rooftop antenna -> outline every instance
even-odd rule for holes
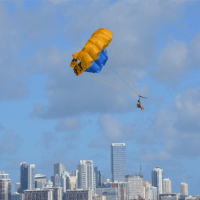
[[[149,165],[153,163],[149,163],[143,164],[145,163],[142,164],[141,162],[140,164],[136,164],[136,165],[140,165],[140,174],[142,174],[142,165]]]

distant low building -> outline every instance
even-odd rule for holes
[[[25,195],[25,200],[45,200],[43,199],[48,200],[54,200],[53,195],[53,190],[51,189],[38,189],[34,190],[26,190],[24,191]]]
[[[176,193],[172,193],[170,194],[159,194],[158,196],[158,200],[178,200],[178,197]]]
[[[187,200],[199,200],[200,199],[199,195],[194,195],[196,196],[188,196]]]
[[[44,189],[37,188],[33,190],[26,190],[24,191],[25,195],[25,200],[62,200],[62,188],[60,187],[54,187],[50,188],[42,188]]]
[[[80,189],[76,190],[67,190],[66,193],[66,200],[73,200],[71,199],[76,200],[92,200],[92,190],[87,190]]]
[[[106,200],[106,196],[100,196],[96,194],[95,193],[92,197],[92,200]]]
[[[105,186],[96,188],[96,194],[99,196],[106,196],[106,200],[116,200],[120,199],[118,197],[118,189],[117,187],[112,187],[112,185],[107,185]],[[116,186],[116,184],[114,185]]]
[[[21,194],[17,192],[15,192],[15,193],[11,195],[11,200],[25,200],[25,196],[22,192]]]

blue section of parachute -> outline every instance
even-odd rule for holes
[[[90,67],[91,68],[86,69],[85,72],[98,73],[101,71],[102,67],[104,67],[108,59],[107,52],[107,51],[102,50],[102,51],[98,59],[94,61]]]

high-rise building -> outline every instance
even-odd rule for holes
[[[112,182],[118,181],[125,182],[126,168],[126,147],[125,143],[112,143],[111,148],[111,176]]]
[[[127,175],[126,174],[125,179],[128,184],[127,185],[127,193],[128,199],[138,199],[138,195],[142,197],[143,198],[144,198],[144,194],[143,179],[143,175]]]
[[[0,200],[10,200],[11,198],[11,180],[9,178],[9,174],[5,174],[4,170],[3,172],[2,170],[0,173]]]
[[[158,167],[157,167],[153,169],[152,172],[152,186],[157,187],[157,194],[162,194],[163,192],[163,169],[161,169]]]
[[[23,161],[20,165],[20,179],[21,193],[23,193],[25,189],[33,190],[35,187],[35,179],[34,181],[35,173],[35,165],[33,164],[28,165],[28,163],[24,162]]]
[[[107,183],[107,174],[101,174],[101,178],[100,176],[101,180],[100,183],[101,181],[101,185],[105,184],[103,183]]]
[[[47,175],[37,174],[35,176],[35,188],[44,188],[47,181],[46,176]]]
[[[89,160],[80,160],[80,164],[78,166],[78,182],[77,180],[78,185],[78,189],[82,189],[86,190],[90,189],[88,190],[92,189],[95,194],[96,183],[94,170],[93,161]]]
[[[144,199],[151,200],[157,200],[157,187],[154,187],[150,185],[147,185],[146,190],[146,198]]]
[[[102,185],[101,178],[101,173],[102,172],[98,171],[98,175],[99,181],[98,185],[101,186]]]
[[[58,174],[53,175],[55,176],[51,176],[51,181],[53,182],[53,186],[56,187],[61,187],[62,183],[62,178],[61,180],[62,177]]]
[[[100,183],[100,171],[98,171],[98,167],[94,167],[94,170],[96,182],[96,187],[100,186],[99,181]]]
[[[169,179],[163,179],[163,193],[166,194],[171,193],[171,180]]]
[[[185,183],[181,183],[181,193],[185,195],[188,195],[188,184]]]
[[[70,176],[77,176],[77,174],[78,170],[71,170]]]
[[[20,183],[16,183],[15,186],[15,192],[20,193]]]
[[[60,163],[56,163],[55,165],[54,163],[54,176],[51,176],[51,181],[53,182],[53,186],[56,187],[61,187],[63,188],[63,192],[65,192],[67,188],[68,190],[69,188],[69,183],[68,179],[69,175],[68,171],[66,171],[64,164]]]
[[[64,172],[65,171],[66,171],[64,164],[60,163],[56,163],[55,165],[54,163],[54,177],[57,173],[60,177]]]

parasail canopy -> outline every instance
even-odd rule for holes
[[[105,50],[108,45],[109,47],[111,40],[112,42],[113,35],[111,31],[105,28],[101,28],[94,32],[92,36],[81,51],[77,52],[72,55],[73,59],[70,66],[74,69],[74,73],[78,76],[84,72],[88,72],[99,73],[104,65],[105,65],[108,59],[107,53]]]

